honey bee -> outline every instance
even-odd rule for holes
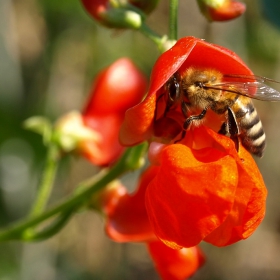
[[[222,117],[222,121],[219,131],[220,134],[229,135],[234,141],[238,150],[239,139],[242,144],[248,151],[257,156],[262,157],[266,143],[265,140],[265,135],[261,121],[251,99],[255,99],[269,101],[280,101],[280,93],[264,83],[268,81],[277,82],[270,79],[256,76],[236,75],[224,75],[218,71],[213,69],[204,69],[189,68],[183,73],[176,72],[165,85],[165,92],[166,106],[164,115],[174,108],[180,106],[184,117],[183,127],[181,137],[177,142],[181,141],[185,136],[190,125],[200,125],[207,117],[211,111]],[[225,83],[224,79],[228,80]]]

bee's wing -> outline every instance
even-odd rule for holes
[[[215,89],[219,89],[225,91],[232,92],[249,97],[255,99],[266,101],[280,101],[280,92],[265,84],[259,79],[259,81],[247,82],[228,82],[211,85],[211,88]]]

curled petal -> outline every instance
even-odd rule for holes
[[[147,244],[151,256],[155,264],[157,270],[163,280],[185,280],[191,276],[202,266],[205,261],[205,257],[201,251],[198,247],[184,248],[177,250],[172,249],[168,247],[161,242],[157,240]]]
[[[152,128],[154,119],[154,113],[156,101],[156,96],[154,95],[146,99],[144,103],[140,106],[136,105],[132,109],[128,109],[125,114],[125,120],[122,125],[120,129],[119,140],[122,145],[127,146],[132,146],[144,141],[152,136],[152,132],[153,132]]]

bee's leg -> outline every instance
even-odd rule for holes
[[[184,121],[182,135],[181,133],[181,138],[175,141],[175,143],[180,142],[185,136],[188,128],[192,122],[196,120],[200,120],[203,119],[207,111],[206,107],[199,115],[194,115],[189,117]],[[183,106],[187,107],[187,103],[186,105],[183,101],[182,104],[182,110],[184,114],[185,115],[186,115],[186,111],[183,110],[185,110]]]
[[[230,132],[228,132],[228,127],[227,122],[224,122],[221,126],[220,130],[217,132],[222,135],[226,135]]]
[[[236,119],[235,115],[231,108],[229,106],[228,110],[227,121],[228,131],[230,135],[230,137],[233,141],[235,143],[235,147],[238,152],[239,149],[239,136],[238,138],[239,132],[239,128]]]

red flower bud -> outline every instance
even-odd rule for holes
[[[96,114],[100,115],[117,114],[123,115],[127,109],[137,104],[143,97],[147,88],[147,79],[129,58],[121,58],[99,73],[92,86],[90,96],[83,112],[84,116],[89,118]]]
[[[100,73],[94,82],[91,91],[89,99],[82,114],[84,125],[92,130],[99,136],[96,140],[86,139],[80,143],[79,148],[80,152],[92,162],[97,165],[107,165],[116,160],[120,155],[123,150],[118,141],[118,135],[121,124],[123,121],[125,111],[139,102],[144,95],[147,85],[146,78],[128,58],[121,58]]]
[[[209,21],[225,21],[229,20],[234,19],[238,17],[244,13],[246,9],[246,5],[237,1],[227,0],[197,0],[201,11],[204,15]]]
[[[100,23],[108,27],[117,28],[129,28],[136,29],[140,27],[142,23],[142,19],[143,15],[126,5],[121,3],[115,3],[115,5],[112,5],[109,0],[81,0],[84,7],[90,15]]]

